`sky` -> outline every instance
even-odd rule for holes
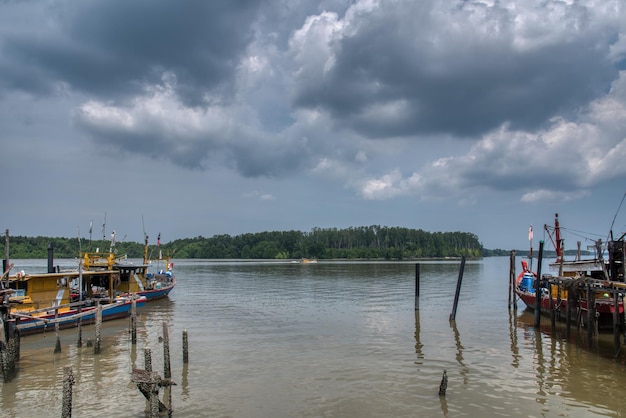
[[[486,249],[527,249],[529,226],[533,226],[535,249],[558,212],[562,226],[580,234],[564,240],[566,248],[575,248],[577,240],[598,239],[626,232],[626,209],[621,206],[626,187],[626,4],[621,0],[506,1],[415,0],[133,0],[0,0],[0,178],[2,182],[1,226],[15,236],[88,237],[91,223],[94,238],[116,233],[116,239],[142,242],[144,230],[154,242],[159,232],[163,244],[176,239],[261,232],[368,226],[404,227],[434,232],[467,232],[475,234]]]

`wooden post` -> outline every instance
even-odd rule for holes
[[[131,328],[131,342],[134,346],[135,345],[137,340],[136,323],[136,295],[132,293],[132,299],[131,316],[130,320]]]
[[[552,296],[553,284],[549,279],[548,284],[548,293],[550,310],[551,326],[551,331],[554,333],[556,329],[556,316],[555,303],[553,298]]]
[[[72,367],[66,366],[64,369],[63,390],[62,409],[62,418],[70,418],[72,414],[72,388],[75,382],[74,375],[73,377]]]
[[[101,335],[102,313],[102,306],[99,302],[96,307],[95,320],[95,335],[94,350],[94,354],[100,354],[101,350]]]
[[[63,350],[61,350],[60,333],[60,325],[58,320],[58,316],[59,310],[57,306],[55,309],[55,331],[56,341],[54,353],[59,353]]]
[[[445,396],[447,388],[448,379],[446,370],[444,369],[443,373],[442,378],[439,389],[439,396]]]
[[[512,250],[509,256],[509,309],[515,298],[515,250]]]
[[[164,361],[164,379],[171,379],[170,355],[169,344],[169,339],[167,325],[164,321],[163,323],[163,339]]]
[[[540,328],[541,306],[541,273],[542,261],[544,245],[544,241],[542,239],[539,243],[538,263],[537,270],[537,277],[535,281],[535,291],[536,299],[535,308],[534,325],[536,328]]]
[[[80,317],[78,318],[77,327],[77,346],[78,348],[82,347],[82,317]],[[80,314],[82,310],[80,306],[78,308],[78,313]]]
[[[571,318],[573,299],[572,295],[573,291],[573,287],[569,286],[571,287],[568,290],[567,297],[566,318],[566,337],[568,340],[571,334]]]
[[[416,262],[415,269],[415,310],[419,310],[419,306],[420,286],[420,264]]]
[[[151,349],[147,348],[145,349],[144,350],[144,358],[145,370],[148,372],[152,372],[152,364]]]
[[[594,294],[591,288],[591,284],[587,284],[587,333],[589,348],[591,348],[592,344],[593,335],[594,327],[594,320],[595,308],[594,310],[595,301]]]
[[[460,268],[457,283],[453,307],[453,310],[450,316],[449,320],[451,321],[455,321],[456,314],[459,298],[464,270],[465,260],[465,256],[462,256]]]
[[[150,383],[150,418],[158,418],[160,414],[159,413],[159,409],[160,401],[158,397],[159,386],[158,385],[158,376],[156,372],[151,372],[152,378],[152,383]]]
[[[53,244],[49,242],[48,246],[47,273],[51,273],[55,272],[54,265],[54,253]]]
[[[5,229],[5,257],[4,259],[6,264],[6,268],[3,268],[3,274],[7,271],[8,271],[10,265],[9,254],[9,229]],[[6,276],[5,289],[9,289],[9,275],[7,272]]]
[[[616,288],[613,292],[614,305],[613,306],[613,328],[614,338],[615,352],[615,356],[618,356],[621,350],[620,334],[619,313],[619,293]]]
[[[187,364],[188,362],[188,333],[186,329],[183,332],[182,336],[183,340],[183,364]]]
[[[13,333],[7,342],[6,350],[0,351],[0,358],[1,366],[4,382],[9,382],[15,377],[16,371],[16,363],[19,358],[19,337],[18,333]]]

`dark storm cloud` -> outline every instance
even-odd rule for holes
[[[169,73],[177,78],[177,93],[183,102],[194,105],[202,103],[205,93],[216,89],[229,94],[229,84],[240,55],[250,41],[251,33],[250,26],[260,2],[242,0],[225,2],[217,1],[127,1],[53,2],[50,8],[52,24],[41,28],[39,32],[17,31],[5,37],[1,49],[4,63],[0,68],[6,86],[41,92],[55,83],[66,83],[70,88],[84,93],[111,98],[128,96],[138,92],[146,85],[160,83],[164,73]]]
[[[619,72],[609,58],[609,48],[619,35],[615,28],[586,27],[587,9],[575,6],[565,9],[566,18],[576,19],[581,28],[569,31],[565,37],[551,39],[551,33],[538,35],[544,42],[526,47],[517,45],[513,13],[497,6],[488,8],[448,10],[445,19],[436,18],[437,7],[424,3],[413,7],[407,2],[381,2],[379,8],[360,14],[357,21],[342,22],[347,27],[328,42],[330,60],[325,63],[323,76],[308,78],[301,75],[295,88],[294,103],[298,106],[322,109],[329,113],[339,126],[347,126],[363,135],[379,138],[394,136],[447,133],[463,137],[483,134],[507,122],[511,128],[533,130],[543,126],[553,116],[576,111],[578,107],[606,93],[607,87]]]

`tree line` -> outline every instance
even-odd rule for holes
[[[346,229],[328,228],[313,228],[310,232],[292,231],[275,231],[243,234],[235,236],[225,235],[216,235],[210,238],[201,237],[179,239],[163,244],[159,247],[151,246],[152,257],[157,257],[159,252],[173,254],[173,258],[208,259],[298,259],[302,258],[327,259],[383,259],[394,260],[428,258],[461,257],[475,258],[490,255],[501,255],[509,253],[501,250],[485,250],[475,234],[463,232],[429,232],[418,229],[379,226],[350,227]],[[68,238],[33,237],[16,236],[9,239],[10,258],[47,258],[49,245],[53,245],[55,258],[73,258],[85,251],[113,251],[120,255],[126,255],[130,258],[141,258],[143,254],[143,244],[134,242],[118,242],[113,246],[106,240],[90,241],[86,239]],[[0,246],[4,252],[4,242]]]

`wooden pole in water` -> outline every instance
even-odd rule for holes
[[[82,311],[82,304],[83,300],[82,295],[83,289],[82,262],[83,261],[79,260],[79,275],[78,282],[79,302],[82,303],[78,305],[77,312],[80,314]],[[78,348],[82,347],[82,316],[78,317],[77,330],[78,337],[77,341],[77,346]]]
[[[464,255],[461,260],[461,263],[458,277],[457,284],[454,301],[453,308],[453,310],[449,318],[450,321],[455,321],[456,314],[459,298],[464,270],[465,261],[466,259]]]
[[[620,353],[621,349],[620,335],[619,312],[619,293],[616,288],[613,292],[614,305],[613,308],[613,331],[614,335],[615,355],[616,357]]]
[[[555,302],[552,295],[553,287],[553,283],[549,281],[548,284],[548,292],[550,311],[551,327],[551,331],[555,333],[556,327],[556,311]]]
[[[183,340],[182,347],[183,345],[183,364],[187,364],[189,359],[188,356],[188,333],[186,329],[183,332],[182,336]]]
[[[72,414],[72,388],[75,382],[74,375],[73,377],[72,367],[66,366],[64,369],[63,390],[62,409],[62,418],[70,418]]]
[[[11,332],[5,350],[0,351],[0,358],[2,373],[4,378],[4,382],[10,382],[16,374],[16,363],[19,358],[19,334],[16,332]],[[5,326],[13,326],[10,324],[6,324],[10,321],[6,321]]]
[[[60,325],[58,319],[58,307],[56,307],[55,312],[55,331],[56,341],[54,353],[59,353],[61,352],[60,331]]]
[[[102,306],[98,303],[96,308],[95,319],[95,335],[94,350],[94,354],[100,354],[101,350],[101,335],[102,313]]]
[[[163,324],[163,339],[164,361],[164,379],[170,382],[171,378],[171,365],[170,360],[169,337],[167,325],[164,321]],[[172,406],[171,387],[172,386],[168,385],[165,390],[165,397],[167,397],[167,404],[168,416],[171,417],[172,415]]]
[[[439,396],[445,396],[447,388],[448,379],[446,370],[444,369],[443,373],[442,378],[439,389]]]
[[[539,246],[538,260],[537,271],[537,277],[535,281],[535,291],[536,299],[535,308],[534,325],[536,328],[540,328],[541,306],[541,270],[543,253],[544,245],[544,241],[540,239]]]
[[[150,418],[157,418],[160,416],[159,411],[160,401],[158,395],[159,388],[158,383],[158,374],[155,372],[151,372],[152,379],[150,385]]]
[[[167,325],[164,321],[163,323],[163,339],[164,361],[164,379],[171,379],[170,355],[169,344],[169,339]]]
[[[420,286],[420,264],[416,262],[415,269],[415,310],[419,310],[419,306]]]
[[[513,287],[515,263],[514,258],[515,260],[515,252],[513,249],[510,253],[510,262],[509,277],[509,281],[508,292],[509,290],[508,299],[508,303],[509,309],[512,305],[513,295]]]
[[[152,372],[152,364],[151,349],[147,348],[145,349],[144,350],[144,358],[145,370],[148,372]]]
[[[571,334],[571,325],[572,303],[573,305],[572,298],[573,300],[572,293],[572,288],[571,286],[568,290],[567,296],[566,315],[566,337],[568,340]]]
[[[131,341],[132,345],[135,345],[137,340],[136,323],[136,295],[132,293],[132,299],[131,316],[130,320],[131,328]]]
[[[589,347],[591,347],[592,343],[594,327],[594,304],[595,306],[594,294],[592,291],[590,284],[587,284],[587,334]]]

